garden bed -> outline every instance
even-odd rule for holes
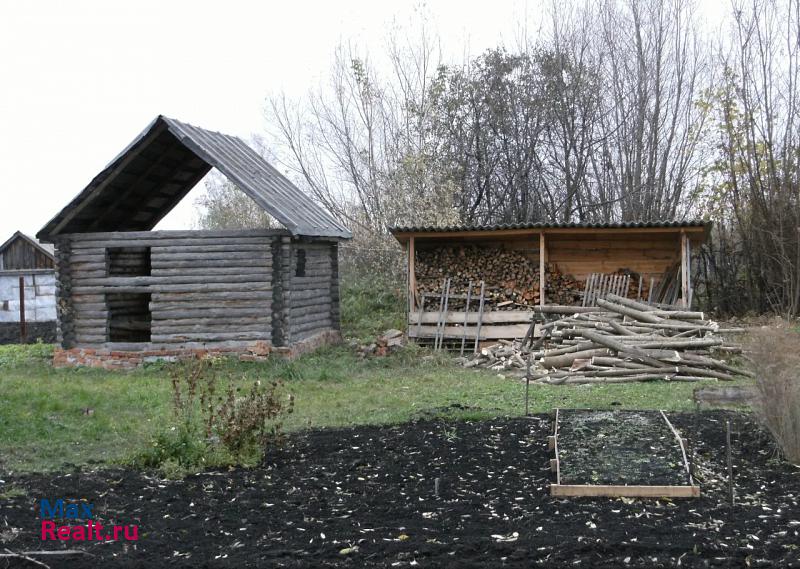
[[[36,475],[0,476],[0,549],[19,551],[68,547],[84,549],[95,557],[39,558],[52,567],[490,567],[672,567],[767,567],[800,565],[800,469],[777,459],[769,438],[746,415],[730,412],[669,414],[677,429],[692,435],[703,496],[693,500],[586,499],[550,497],[548,490],[551,476],[546,438],[552,431],[552,415],[475,422],[427,420],[393,426],[373,426],[315,431],[292,435],[264,468],[205,472],[176,482],[126,468]],[[139,524],[139,542],[42,543],[39,536],[38,499],[64,496],[89,499],[102,523]],[[733,453],[736,476],[736,506],[728,507],[725,454],[725,420],[733,420]],[[436,477],[440,479],[439,495],[434,494]]]
[[[599,411],[558,409],[555,414],[555,425],[551,445],[555,451],[556,484],[551,485],[551,494],[562,496],[697,497],[700,489],[693,484],[684,443],[665,414],[658,411]]]

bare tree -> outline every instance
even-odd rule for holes
[[[603,115],[604,144],[602,152],[594,157],[595,179],[605,185],[604,195],[618,197],[621,218],[634,220],[671,219],[685,212],[683,199],[698,183],[703,157],[697,152],[706,116],[695,103],[703,86],[701,82],[707,71],[705,55],[694,21],[696,16],[694,7],[689,0],[605,0],[599,11],[603,81],[608,94]]]
[[[789,316],[797,315],[800,310],[800,132],[798,80],[800,76],[800,4],[795,0],[748,0],[735,3],[733,28],[730,46],[720,49],[719,59],[724,71],[722,85],[711,95],[711,104],[715,110],[718,153],[710,173],[715,177],[705,205],[718,225],[709,254],[711,267],[709,279],[717,290],[729,293],[733,282],[738,296],[718,294],[717,302],[730,311],[754,310],[779,312]]]

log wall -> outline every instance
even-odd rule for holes
[[[338,312],[338,301],[335,310],[332,295],[332,288],[335,277],[333,265],[331,261],[331,248],[329,244],[317,243],[296,243],[291,255],[291,304],[289,315],[291,323],[290,330],[292,341],[301,340],[317,333],[334,327],[334,311]]]
[[[338,242],[324,241],[305,242],[292,238],[284,231],[182,231],[73,234],[60,238],[56,249],[58,284],[59,339],[64,349],[79,346],[100,346],[115,342],[163,345],[265,341],[275,346],[286,346],[322,331],[338,329],[338,272],[332,260],[338,253]],[[303,276],[297,276],[298,250],[303,250],[306,258]],[[149,298],[149,313],[142,313],[140,299]]]

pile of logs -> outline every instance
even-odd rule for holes
[[[474,288],[480,281],[486,282],[486,310],[518,310],[520,306],[533,306],[539,304],[539,264],[520,251],[507,250],[499,248],[461,247],[441,248],[416,251],[415,274],[417,282],[417,292],[422,299],[427,292],[425,310],[438,310],[438,300],[444,279],[451,278],[450,293],[457,298],[451,298],[450,309],[463,310],[465,296],[471,280]],[[584,283],[569,275],[562,275],[553,264],[547,266],[547,302],[563,304],[579,303],[584,289]]]
[[[739,332],[743,329],[722,329],[714,322],[705,319],[703,313],[669,308],[660,308],[611,294],[597,301],[598,307],[545,306],[534,309],[540,313],[558,318],[540,325],[540,338],[533,342],[506,342],[482,349],[480,354],[464,363],[469,367],[487,367],[494,370],[527,369],[530,363],[529,377],[533,381],[548,384],[589,384],[665,380],[671,381],[732,380],[737,376],[751,376],[750,372],[734,367],[723,360],[716,354],[738,352],[740,347],[727,344],[719,334]]]

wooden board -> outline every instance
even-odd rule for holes
[[[523,338],[529,328],[529,324],[506,325],[487,325],[484,323],[481,328],[480,340],[501,339],[508,339]],[[410,328],[408,333],[409,337],[435,337],[437,326],[422,326]],[[444,337],[448,338],[461,339],[463,336],[464,326],[446,326],[444,329]],[[475,339],[476,326],[467,326],[467,339]]]
[[[589,497],[628,497],[657,498],[664,497],[677,498],[681,497],[690,498],[700,497],[700,488],[696,486],[628,486],[606,485],[572,485],[550,484],[551,496],[574,497],[584,496]]]
[[[524,310],[517,311],[500,311],[484,312],[482,320],[484,324],[510,323],[530,323],[534,315],[534,311]],[[447,323],[460,324],[464,324],[465,314],[462,310],[458,312],[448,312],[447,317]],[[429,312],[422,312],[421,319],[421,324],[436,324],[438,317],[438,312]],[[478,311],[470,311],[467,315],[467,324],[477,324],[478,318]],[[409,324],[417,324],[420,320],[420,312],[414,312],[409,314]]]

